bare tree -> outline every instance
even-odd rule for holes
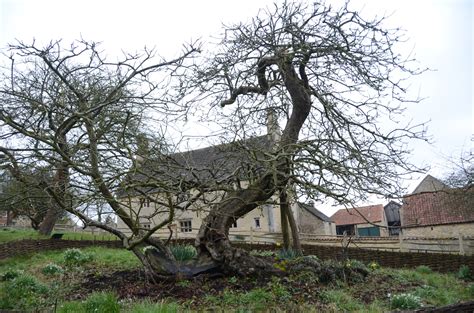
[[[462,153],[460,157],[456,160],[451,160],[450,162],[452,166],[451,172],[445,177],[444,182],[446,185],[452,188],[469,189],[474,186],[474,151],[467,151]],[[472,140],[474,142],[474,136]]]
[[[38,230],[46,216],[47,212],[52,206],[56,206],[54,199],[51,198],[46,191],[38,187],[37,181],[48,175],[49,171],[44,168],[39,168],[35,173],[26,169],[21,169],[25,174],[25,179],[22,181],[18,181],[7,172],[0,176],[0,211],[4,211],[9,212],[11,218],[28,218],[33,229]],[[61,211],[58,217],[65,218],[66,211]]]
[[[154,62],[154,53],[146,50],[143,55],[127,55],[120,61],[110,62],[103,57],[96,45],[85,42],[77,43],[65,50],[56,42],[42,48],[21,43],[11,47],[10,66],[3,68],[0,120],[2,124],[3,159],[13,174],[22,177],[19,164],[36,162],[54,165],[55,179],[39,182],[55,200],[60,208],[76,215],[87,225],[100,227],[118,236],[124,247],[133,251],[151,274],[192,276],[210,270],[246,274],[272,267],[265,262],[231,246],[228,229],[238,219],[261,205],[272,201],[274,195],[281,191],[283,205],[287,204],[284,191],[309,194],[313,199],[329,197],[340,203],[350,204],[370,194],[391,196],[400,193],[400,177],[417,170],[406,161],[409,152],[404,145],[407,139],[422,138],[422,129],[401,124],[396,119],[403,110],[404,79],[419,72],[408,67],[410,61],[395,53],[396,44],[402,39],[398,30],[383,29],[383,20],[366,20],[345,6],[337,11],[318,3],[307,5],[285,2],[262,11],[251,22],[226,27],[220,42],[203,62],[191,59],[198,49],[189,46],[176,60]],[[259,132],[269,109],[274,111],[279,122],[284,124],[283,131],[271,149],[254,149],[248,139],[226,147],[230,152],[237,147],[240,154],[232,175],[222,169],[230,166],[232,153],[226,153],[223,160],[213,160],[213,167],[202,168],[191,162],[190,153],[170,154],[165,136],[156,136],[157,149],[150,149],[148,136],[141,136],[149,111],[186,114],[191,108],[204,109],[207,102],[212,105],[203,118],[214,119],[236,139],[246,139]],[[209,214],[204,219],[196,239],[198,258],[186,264],[177,263],[165,242],[151,235],[172,222],[176,208],[185,209],[193,205],[209,208]],[[131,235],[90,218],[80,208],[103,200],[125,222]],[[145,207],[152,203],[154,208],[146,218],[162,215],[160,223],[146,229],[142,220]],[[181,196],[189,190],[194,190],[183,202]],[[186,100],[183,106],[173,105],[180,99]]]
[[[286,2],[261,11],[251,22],[225,27],[222,38],[215,47],[219,51],[209,59],[206,67],[200,66],[195,77],[200,89],[207,91],[199,101],[211,100],[214,114],[222,125],[228,122],[228,128],[244,135],[252,132],[260,122],[268,109],[272,109],[284,125],[277,149],[268,155],[269,169],[261,174],[246,188],[237,189],[212,209],[202,226],[196,242],[202,253],[208,253],[212,259],[225,264],[234,271],[245,273],[254,270],[260,265],[243,252],[232,248],[228,239],[228,231],[232,220],[248,213],[279,190],[291,183],[299,194],[309,194],[313,199],[330,198],[341,204],[351,204],[372,194],[390,196],[402,194],[400,184],[402,176],[417,170],[406,161],[409,154],[405,147],[406,139],[423,138],[423,127],[400,124],[399,117],[403,111],[404,93],[403,80],[422,71],[409,68],[410,61],[395,52],[397,44],[405,39],[398,29],[384,29],[384,19],[367,20],[348,8],[348,3],[337,11],[318,3],[308,5]]]
[[[114,234],[122,240],[124,247],[134,251],[145,264],[143,248],[147,243],[156,246],[173,260],[170,252],[159,239],[148,237],[157,229],[167,224],[159,225],[150,230],[143,227],[130,208],[129,203],[122,198],[124,191],[132,189],[141,192],[142,188],[159,187],[176,195],[177,186],[154,178],[144,181],[127,180],[140,170],[139,160],[135,157],[141,148],[141,138],[146,137],[156,145],[155,154],[160,155],[166,148],[166,143],[157,130],[154,138],[147,129],[156,114],[160,112],[179,114],[179,108],[172,110],[167,106],[182,95],[171,90],[172,76],[179,76],[198,49],[192,46],[186,47],[180,56],[172,60],[160,59],[153,50],[146,50],[141,54],[126,54],[119,60],[112,62],[105,58],[98,45],[79,40],[66,49],[57,41],[42,47],[36,44],[19,43],[10,46],[7,52],[8,62],[3,62],[2,72],[0,121],[1,125],[1,155],[2,167],[8,169],[13,177],[24,183],[29,182],[25,168],[33,169],[48,166],[53,174],[35,181],[35,187],[45,191],[54,201],[54,207],[49,217],[47,212],[48,230],[52,228],[59,212],[67,211],[79,217],[86,226],[96,226]],[[132,234],[127,234],[87,215],[87,208],[105,204],[126,223]],[[172,210],[169,210],[168,222],[172,217]]]

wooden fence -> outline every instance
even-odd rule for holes
[[[418,237],[407,237],[401,236],[381,237],[351,237],[348,247],[355,248],[360,248],[370,250],[400,252],[438,253],[445,254],[474,255],[474,237],[466,236],[440,238]],[[230,240],[234,242],[271,244],[282,244],[282,234],[274,232],[265,232],[253,229],[249,230],[235,230],[231,228],[229,235]],[[344,240],[342,236],[335,236],[300,233],[301,244],[327,246],[336,246],[341,247]],[[93,235],[95,240],[101,240],[107,233],[100,229],[93,227],[89,227],[84,229],[67,225],[57,225],[54,230],[57,232],[67,231]],[[171,234],[171,239],[194,239],[199,229],[194,228],[186,232],[182,232],[179,228],[175,228]],[[170,232],[167,228],[156,231],[155,236],[165,239],[170,238]]]

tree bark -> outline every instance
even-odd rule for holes
[[[238,190],[230,193],[222,203],[212,208],[209,214],[204,220],[196,239],[196,245],[200,255],[209,256],[215,261],[221,264],[224,270],[244,275],[271,270],[271,265],[242,252],[238,249],[232,248],[228,235],[231,224],[237,219],[245,215],[270,198],[278,189],[287,184],[291,171],[291,161],[289,157],[294,153],[301,128],[309,114],[311,107],[311,94],[301,79],[297,75],[289,55],[282,55],[277,63],[282,75],[285,86],[289,93],[291,98],[293,109],[289,119],[283,131],[279,145],[281,153],[275,162],[275,170],[265,173],[245,190]]]
[[[285,189],[280,189],[280,204],[281,210],[285,212],[285,218],[287,218],[287,222],[291,231],[292,243],[291,248],[296,252],[301,255],[302,253],[301,245],[297,225],[292,212],[289,206],[287,193]],[[287,235],[289,235],[288,228],[286,229]],[[288,248],[284,247],[287,249],[289,248],[289,237],[288,240]],[[282,229],[283,231],[283,226]]]
[[[69,183],[69,165],[67,161],[58,161],[56,173],[53,179],[54,180],[52,189],[55,194],[59,197],[64,205],[70,205],[70,203],[67,199],[67,190]],[[64,210],[60,205],[53,204],[48,210],[44,218],[39,227],[39,233],[42,235],[50,235],[59,217]],[[66,133],[61,133],[58,137],[58,147],[63,153],[68,154]]]
[[[281,199],[283,198],[282,194],[280,194],[280,210],[281,222],[281,226],[283,241],[283,248],[287,250],[290,248],[290,240],[289,227],[287,213],[287,207],[283,204],[285,203],[285,199]]]
[[[38,228],[38,230],[39,234],[43,235],[48,236],[51,234],[58,219],[58,217],[61,213],[61,211],[57,206],[53,205],[48,209],[46,214],[43,220],[40,224]]]

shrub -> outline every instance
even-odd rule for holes
[[[468,296],[474,298],[474,283],[471,283],[473,284],[468,285],[466,289]]]
[[[97,292],[90,295],[85,301],[83,305],[86,313],[90,313],[103,312],[112,313],[116,313],[120,312],[120,306],[118,302],[117,297],[114,293],[108,292]]]
[[[273,296],[280,301],[285,302],[290,300],[291,298],[291,294],[288,290],[280,281],[277,277],[273,277],[271,282],[268,285]]]
[[[87,254],[83,253],[80,249],[74,248],[70,249],[67,249],[64,253],[64,261],[67,267],[68,266],[78,266],[86,263],[91,261],[92,259],[92,255]]]
[[[64,272],[63,268],[58,265],[53,263],[49,263],[42,269],[42,273],[46,275],[54,275],[61,274]]]
[[[421,298],[415,295],[408,293],[404,293],[402,294],[394,295],[391,299],[390,304],[392,309],[417,309],[423,306],[422,303]]]
[[[14,279],[22,275],[23,275],[23,271],[20,270],[10,269],[0,275],[0,281],[9,281]]]
[[[277,256],[279,259],[288,260],[294,259],[300,256],[301,256],[298,252],[292,249],[282,249],[277,252]]]
[[[348,268],[356,270],[361,270],[368,273],[369,270],[368,269],[366,265],[362,262],[361,261],[352,259],[353,260],[349,260],[344,264],[346,268]]]
[[[44,298],[48,295],[49,291],[48,287],[39,282],[35,277],[23,274],[5,283],[0,293],[0,307],[3,309],[12,309],[27,310],[33,308],[37,308],[44,304]]]
[[[185,261],[193,259],[197,254],[196,250],[193,246],[189,245],[181,245],[177,244],[179,245],[174,245],[170,246],[171,251],[177,261]]]
[[[368,267],[372,270],[376,270],[380,268],[380,265],[375,261],[373,261],[369,263]]]
[[[429,274],[433,272],[432,270],[429,266],[423,265],[419,265],[421,266],[416,267],[416,269],[415,269],[418,273],[425,274]]]
[[[457,272],[457,277],[460,279],[468,281],[474,279],[474,276],[471,271],[469,267],[465,265],[462,265],[459,269],[458,274]]]

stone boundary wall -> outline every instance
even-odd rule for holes
[[[382,266],[396,268],[414,268],[421,265],[425,265],[436,271],[443,272],[457,272],[461,265],[467,265],[470,269],[474,269],[474,256],[465,256],[449,254],[424,253],[402,252],[378,251],[356,248],[348,248],[345,255],[350,259],[356,259],[366,263],[375,261]],[[59,250],[69,248],[82,248],[92,246],[101,246],[111,248],[121,248],[121,241],[115,241],[70,240],[58,240],[48,239],[46,240],[25,240],[8,242],[0,245],[0,259],[21,255],[40,252],[46,250]],[[342,260],[343,256],[342,247],[309,245],[302,245],[302,249],[306,255],[315,255],[322,259],[333,259]],[[247,250],[278,250],[282,248],[274,244],[256,244],[234,243],[234,246],[240,247]],[[193,244],[195,240],[173,240],[173,242],[181,244]]]

